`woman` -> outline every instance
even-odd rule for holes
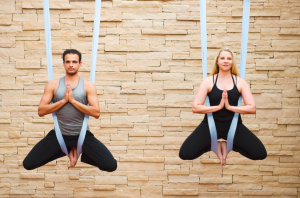
[[[194,100],[192,109],[194,113],[204,114],[213,113],[213,117],[216,125],[218,139],[227,139],[227,135],[235,112],[241,114],[255,114],[256,110],[255,102],[248,83],[244,80],[236,75],[238,75],[235,61],[233,53],[228,49],[221,49],[215,59],[211,77],[204,79],[199,88]],[[252,160],[261,160],[266,158],[267,154],[265,147],[259,139],[246,127],[242,123],[241,117],[239,116],[235,135],[233,143],[233,150]],[[203,121],[185,141],[182,146],[179,153],[180,158],[184,160],[192,160],[211,150],[211,138],[206,114]],[[217,155],[221,162],[221,165],[225,165],[227,154],[227,145],[225,141],[218,142],[218,148]],[[237,107],[239,96],[242,96],[245,106]],[[211,106],[204,106],[206,96],[208,95]]]

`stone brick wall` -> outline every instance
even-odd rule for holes
[[[229,153],[226,167],[221,167],[214,153],[207,153],[194,161],[184,161],[178,158],[178,152],[182,143],[201,121],[204,115],[194,115],[191,110],[192,101],[202,79],[199,2],[195,0],[153,1],[127,1],[115,0],[102,2],[101,25],[96,75],[96,85],[101,108],[101,115],[99,119],[90,118],[89,124],[92,132],[109,148],[118,162],[118,170],[112,173],[103,172],[91,166],[79,162],[75,168],[69,168],[67,156],[35,170],[27,171],[22,167],[22,161],[34,145],[53,128],[51,115],[40,118],[37,114],[37,109],[47,78],[45,42],[43,19],[42,0],[2,0],[0,4],[0,197],[112,197],[117,198],[206,197],[300,197],[300,179],[299,175],[300,163],[300,51],[300,0],[252,0],[246,76],[246,80],[250,83],[257,105],[256,115],[243,115],[243,121],[264,143],[268,151],[268,157],[262,161],[251,161],[234,152]],[[50,0],[54,75],[59,78],[64,75],[61,57],[63,50],[67,48],[78,48],[83,54],[83,66],[80,73],[83,78],[89,79],[89,68],[91,57],[94,1]],[[208,63],[211,65],[216,52],[220,47],[230,47],[237,55],[237,62],[239,62],[242,10],[242,0],[207,0]]]

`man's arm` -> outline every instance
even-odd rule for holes
[[[84,81],[85,86],[86,88],[86,92],[87,100],[89,104],[89,106],[81,103],[74,99],[74,96],[71,88],[69,87],[66,88],[69,90],[69,102],[76,108],[83,113],[93,117],[97,119],[100,117],[100,111],[96,88],[94,84],[88,81]]]
[[[59,101],[52,104],[50,104],[54,95],[55,86],[58,85],[57,80],[58,79],[55,79],[48,82],[44,90],[44,93],[41,99],[38,109],[38,115],[41,117],[48,114],[55,112],[61,108],[62,106],[68,102],[68,93],[67,95],[65,91],[65,95],[63,99]]]

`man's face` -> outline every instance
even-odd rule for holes
[[[78,71],[81,65],[81,62],[79,62],[79,56],[76,54],[66,54],[64,58],[64,60],[63,64],[67,74],[72,75],[76,74]]]

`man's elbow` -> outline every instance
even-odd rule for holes
[[[39,117],[43,117],[45,114],[39,109],[38,108],[38,113]]]
[[[92,116],[97,119],[100,117],[100,112],[98,112],[94,114],[96,115]]]

